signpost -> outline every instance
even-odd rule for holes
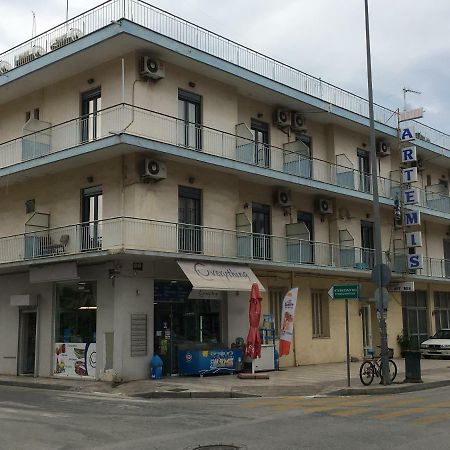
[[[360,294],[360,286],[356,284],[357,285],[335,285],[331,287],[328,293],[331,299],[338,300],[344,299],[345,301],[346,330],[346,340],[347,362],[347,384],[349,388],[351,384],[350,381],[350,357],[349,334],[349,324],[348,301],[349,299],[354,300],[359,300]]]

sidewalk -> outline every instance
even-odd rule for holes
[[[399,371],[394,384],[386,387],[379,384],[376,378],[370,387],[363,386],[359,379],[359,368],[361,363],[351,363],[351,387],[347,388],[346,363],[335,363],[295,367],[269,373],[269,379],[240,379],[233,375],[212,376],[206,377],[168,377],[157,381],[149,380],[133,381],[114,386],[109,383],[98,381],[74,380],[54,378],[37,378],[0,376],[0,385],[10,385],[90,393],[97,393],[146,398],[216,398],[258,396],[265,397],[315,395],[371,395],[414,391],[450,385],[450,361],[442,360],[421,360],[423,383],[411,384],[403,384],[404,377],[404,360],[396,360]]]

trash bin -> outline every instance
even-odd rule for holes
[[[161,379],[162,375],[163,362],[159,355],[155,354],[151,359],[150,364],[150,375],[151,379]]]
[[[420,351],[409,350],[404,352],[405,358],[405,378],[404,383],[422,383],[421,374],[421,355]]]

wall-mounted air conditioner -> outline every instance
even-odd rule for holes
[[[155,181],[159,181],[167,178],[167,169],[165,164],[151,158],[146,158],[144,161],[144,166],[141,175],[141,179],[145,182]]]
[[[333,212],[333,207],[332,200],[328,199],[320,198],[317,201],[316,208],[316,212],[323,215],[328,214],[332,214]]]
[[[147,78],[153,79],[157,80],[165,77],[165,67],[164,63],[156,59],[149,56],[145,56],[141,58],[140,73],[142,77]]]
[[[275,125],[281,127],[291,126],[291,115],[289,111],[281,110],[283,109],[277,109],[274,113],[274,115],[273,120]]]
[[[62,34],[62,35],[55,38],[51,41],[50,46],[51,50],[55,50],[77,40],[83,36],[83,32],[80,30],[75,28],[71,28],[67,33]]]
[[[303,116],[298,112],[293,112],[291,115],[291,127],[293,131],[305,133],[307,130],[306,126],[306,122]]]
[[[292,204],[290,193],[288,190],[284,189],[278,189],[276,193],[276,201],[277,205],[283,208],[291,206]]]
[[[377,156],[382,157],[389,156],[391,152],[389,143],[385,141],[378,141],[377,143],[376,150]]]
[[[0,61],[0,74],[3,74],[11,70],[12,68],[11,64],[5,61]]]

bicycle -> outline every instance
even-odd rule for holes
[[[367,359],[361,364],[359,373],[362,384],[366,386],[370,385],[372,383],[375,376],[381,379],[382,375],[381,360],[381,356],[371,359]],[[391,383],[396,378],[397,372],[397,367],[395,363],[390,357],[388,362],[389,366],[389,371],[391,378]],[[391,354],[392,350],[389,349]]]

